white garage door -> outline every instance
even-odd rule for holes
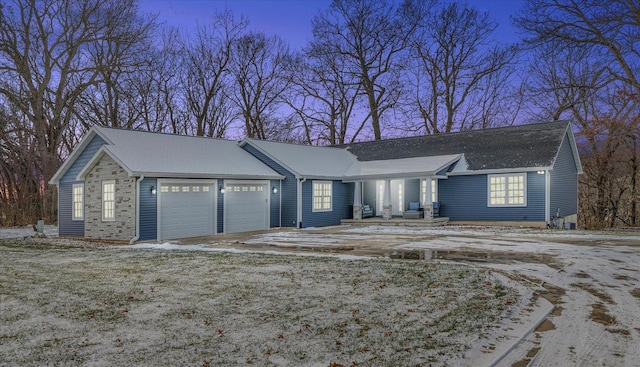
[[[203,236],[215,234],[214,226],[215,200],[214,202],[215,187],[215,183],[175,182],[169,183],[160,183],[159,202],[160,200],[159,215],[160,240]]]
[[[225,233],[233,233],[269,229],[268,193],[268,183],[228,183],[225,185],[224,204],[224,213]]]

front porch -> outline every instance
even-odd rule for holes
[[[360,219],[345,219],[341,220],[341,224],[360,225],[377,225],[400,226],[425,227],[441,226],[446,225],[449,221],[449,217],[437,217],[425,220],[424,218],[416,219],[404,219],[401,217],[395,217],[395,216],[390,219],[384,219],[381,217],[372,217]]]
[[[409,178],[354,181],[353,215],[351,219],[342,220],[342,223],[383,224],[421,226],[429,226],[447,223],[449,219],[440,217],[440,205],[437,192],[437,176],[429,176],[422,178]]]

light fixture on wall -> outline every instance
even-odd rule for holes
[[[156,188],[155,186],[151,186],[150,190],[151,194],[152,195],[156,195]]]
[[[277,194],[278,192],[278,188],[274,186],[272,189],[273,194]]]
[[[224,186],[220,186],[219,191],[222,195],[223,194],[225,193],[225,190]]]
[[[542,174],[540,175],[545,174],[545,171],[541,170],[540,170],[536,172],[538,173],[536,174]]]

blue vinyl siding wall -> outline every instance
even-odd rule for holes
[[[79,155],[76,160],[67,171],[60,180],[59,184],[58,211],[59,236],[84,237],[84,221],[76,221],[72,220],[72,187],[74,183],[82,183],[82,181],[76,181],[77,175],[93,156],[101,146],[106,143],[102,138],[96,135]]]
[[[527,207],[487,207],[487,175],[451,176],[445,180],[438,180],[439,200],[441,204],[440,217],[449,217],[451,221],[545,221],[545,175],[541,175],[536,172],[527,172]]]
[[[139,222],[140,226],[139,241],[157,239],[157,195],[151,195],[151,186],[155,186],[157,191],[159,191],[156,178],[144,178],[140,184],[140,208],[139,213],[140,217]]]
[[[297,227],[297,181],[293,173],[290,172],[262,153],[249,144],[245,144],[242,148],[248,152],[278,173],[285,176],[280,190],[279,180],[272,181],[272,186],[279,187],[279,192],[277,195],[271,194],[271,227]],[[280,200],[282,203],[282,222],[280,225],[280,208],[276,206],[280,205]],[[274,182],[278,182],[277,186]]]
[[[307,180],[302,185],[302,205],[303,209],[302,220],[302,228],[309,227],[317,227],[340,224],[341,219],[349,219],[353,217],[352,207],[353,201],[354,187],[354,183],[343,183],[339,180],[333,180],[332,189],[332,211],[316,212],[312,212],[313,204],[312,188],[314,180]],[[327,181],[325,180],[317,180],[320,181]]]
[[[280,196],[281,192],[280,185],[280,180],[271,180],[268,188],[270,197],[270,227],[273,228],[277,227],[281,227],[280,218]],[[275,195],[272,190],[274,187],[278,189],[278,191]]]
[[[572,150],[569,141],[569,137],[565,136],[552,170],[550,173],[550,216],[555,215],[559,207],[561,217],[577,214],[578,206],[578,175]]]

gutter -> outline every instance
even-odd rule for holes
[[[140,235],[140,184],[141,182],[144,178],[144,174],[139,177],[139,178],[136,182],[136,208],[135,212],[136,218],[136,225],[135,223],[136,232],[135,236],[129,241],[129,244],[132,245],[139,239]]]
[[[301,229],[302,221],[302,185],[307,179],[306,177],[302,179],[298,178],[297,197],[297,223],[296,227]]]

